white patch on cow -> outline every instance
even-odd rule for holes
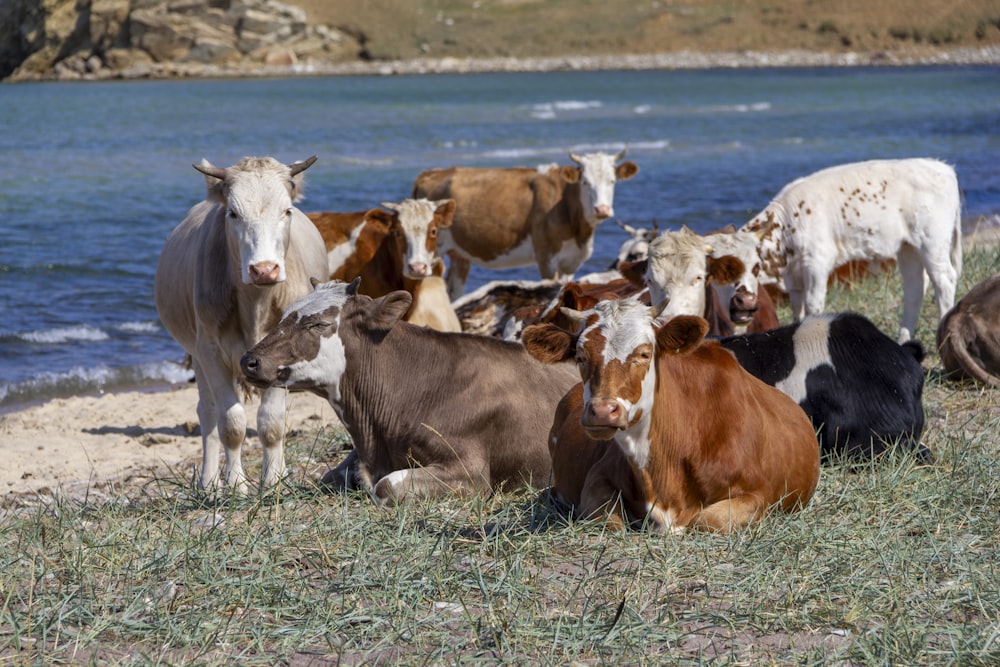
[[[335,336],[321,338],[319,352],[314,359],[298,361],[285,367],[289,372],[285,385],[292,387],[302,384],[309,386],[321,386],[326,388],[329,402],[335,409],[341,403],[340,384],[347,365],[345,347],[339,336]]]
[[[291,219],[289,213],[293,204],[288,188],[289,171],[287,167],[275,161],[272,169],[249,172],[230,168],[227,173],[227,206],[226,217],[227,227],[234,236],[239,250],[243,283],[251,284],[250,266],[272,263],[279,267],[277,282],[286,280],[284,260],[290,232]]]
[[[655,503],[647,503],[646,510],[648,519],[653,525],[654,529],[658,532],[674,534],[680,534],[684,532],[683,526],[676,526],[677,516],[677,512],[673,509],[667,509],[665,510]]]
[[[605,365],[613,360],[623,363],[642,345],[652,345],[655,351],[655,333],[649,307],[633,298],[624,300],[612,300],[600,302],[589,313],[597,312],[598,320],[580,334],[578,345],[594,344],[591,340],[592,335],[599,332],[604,339],[603,357]],[[650,447],[649,432],[655,395],[656,368],[655,355],[643,378],[639,400],[636,404],[622,397],[613,397],[623,408],[627,417],[629,427],[616,433],[615,440],[625,453],[643,470],[648,463]],[[589,402],[592,394],[589,383],[584,383],[584,401]]]
[[[583,246],[579,245],[575,239],[566,239],[550,259],[550,268],[556,277],[562,277],[571,276],[591,255],[593,251],[594,237],[589,236]]]
[[[346,290],[349,284],[337,281],[331,281],[317,286],[314,291],[290,304],[285,310],[282,316],[283,321],[294,313],[296,317],[296,322],[300,322],[303,318],[318,314],[333,308],[342,308],[349,297]]]
[[[406,240],[406,251],[403,260],[403,271],[406,276],[412,278],[421,278],[431,275],[432,268],[436,254],[427,250],[427,240],[430,227],[437,209],[437,202],[422,199],[406,199],[397,204],[382,204],[395,211]],[[423,267],[423,272],[414,272],[414,267]]]
[[[801,403],[807,396],[806,378],[810,371],[823,365],[834,366],[829,351],[829,326],[835,315],[822,315],[805,318],[793,334],[794,367],[790,375],[777,383],[775,387],[792,398],[797,403]]]
[[[452,252],[456,252],[461,256],[489,269],[497,269],[512,268],[535,264],[536,258],[533,242],[530,236],[526,236],[523,241],[506,253],[497,256],[490,260],[476,258],[457,247],[452,248]]]
[[[595,227],[602,219],[613,217],[614,189],[616,183],[615,164],[616,155],[604,153],[590,153],[575,157],[580,170],[580,201],[585,219]]]
[[[543,164],[538,164],[536,167],[537,172],[543,175],[547,175],[551,170],[559,168],[559,164],[554,162]]]
[[[346,260],[356,252],[356,247],[357,241],[365,227],[367,223],[367,218],[351,231],[348,240],[332,248],[327,254],[329,273],[331,275],[340,269]]]
[[[661,316],[664,320],[680,315],[704,316],[706,309],[705,282],[707,278],[707,254],[711,249],[705,239],[683,228],[681,231],[666,231],[650,243],[645,282],[649,289],[651,303],[657,305],[667,302]]]
[[[404,487],[412,472],[411,468],[393,471],[385,476],[375,485],[371,487],[369,492],[374,501],[379,504],[387,504],[390,500],[377,497],[376,493],[376,489],[379,485],[384,483],[388,485],[392,491],[392,495],[398,498],[402,495],[400,492]]]
[[[738,291],[743,291],[749,294],[757,295],[760,281],[753,271],[756,266],[759,274],[761,262],[757,247],[760,241],[755,233],[743,230],[730,233],[719,233],[708,235],[704,238],[711,247],[711,256],[715,258],[726,256],[733,256],[739,259],[745,266],[745,271],[734,283],[713,283],[713,288],[716,292],[723,307],[728,307],[732,299]]]

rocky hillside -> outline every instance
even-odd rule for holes
[[[993,0],[751,0],[737,3],[715,0],[312,0],[1,0],[0,5],[0,78],[8,80],[129,78],[355,72],[444,71],[570,67],[671,67],[942,62],[1000,62],[1000,4]]]

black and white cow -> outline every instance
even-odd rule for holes
[[[897,343],[862,316],[854,313],[812,315],[797,323],[766,332],[722,338],[721,344],[734,353],[741,365],[754,375],[792,397],[806,412],[818,432],[824,459],[839,456],[855,461],[869,459],[882,453],[896,444],[913,449],[918,459],[926,463],[933,463],[933,454],[919,440],[924,427],[924,414],[921,400],[925,375],[920,363],[925,352],[918,342]]]

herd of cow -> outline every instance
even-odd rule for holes
[[[155,276],[155,301],[162,323],[190,356],[199,392],[198,412],[203,444],[200,487],[248,490],[240,455],[248,424],[241,397],[248,384],[260,389],[257,431],[263,447],[260,487],[272,487],[284,474],[283,435],[287,390],[310,390],[328,399],[355,443],[347,459],[323,478],[328,486],[365,489],[380,504],[448,493],[483,493],[525,485],[548,486],[580,516],[671,532],[693,527],[727,531],[757,519],[771,509],[796,510],[811,500],[823,458],[866,460],[894,447],[909,448],[920,461],[934,461],[920,439],[924,427],[922,347],[912,339],[927,280],[934,288],[941,321],[937,340],[945,368],[997,385],[1000,279],[978,286],[952,310],[962,261],[959,185],[953,168],[930,159],[882,160],[837,166],[794,181],[744,226],[702,236],[690,231],[635,230],[612,271],[573,278],[591,254],[598,223],[613,216],[614,184],[639,172],[622,154],[571,155],[574,165],[508,169],[452,167],[420,173],[409,199],[354,213],[303,213],[294,205],[302,195],[303,173],[317,158],[286,165],[271,158],[245,158],[230,168],[194,165],[206,178],[207,194],[168,238]],[[823,314],[828,279],[838,267],[876,264],[895,260],[904,282],[903,311],[897,343],[860,314]],[[462,294],[472,263],[494,268],[538,265],[541,280],[492,282],[470,294]],[[786,293],[797,322],[781,327],[771,297]]]

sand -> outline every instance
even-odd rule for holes
[[[79,498],[94,489],[114,489],[116,485],[135,486],[162,474],[188,479],[201,460],[201,442],[196,411],[198,395],[194,384],[174,387],[164,391],[108,393],[100,396],[57,399],[0,416],[0,441],[5,461],[0,472],[0,487],[5,502],[29,500],[59,493]],[[315,432],[329,424],[340,424],[331,406],[325,400],[310,394],[289,394],[288,429]],[[258,401],[254,398],[247,406],[250,434],[244,446],[244,466],[253,463],[259,466],[261,450],[255,427]]]

